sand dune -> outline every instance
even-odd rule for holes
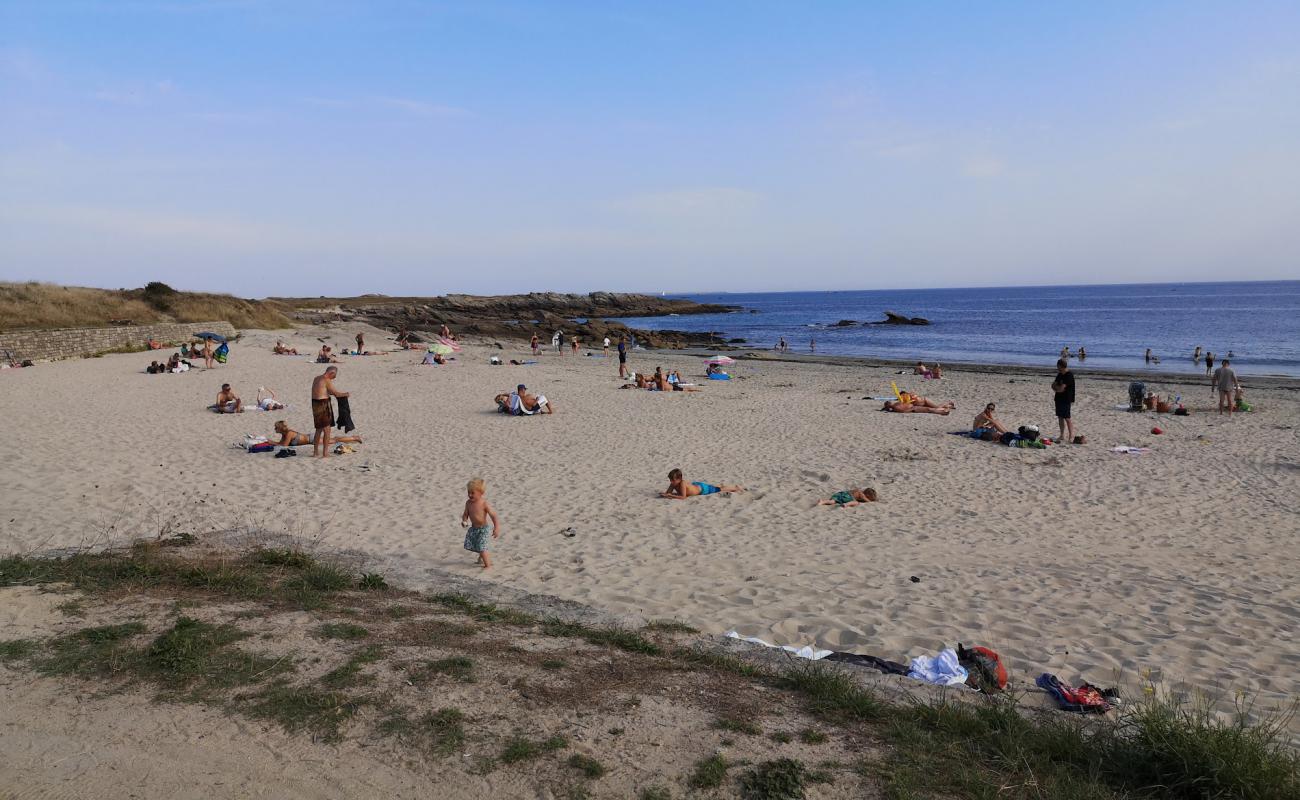
[[[1041,671],[1102,683],[1145,674],[1222,692],[1227,704],[1240,689],[1271,705],[1291,699],[1297,667],[1300,464],[1294,390],[1252,390],[1257,412],[1228,419],[1204,412],[1183,418],[1116,411],[1126,385],[1080,375],[1076,417],[1091,444],[1028,452],[954,437],[986,400],[996,400],[1002,420],[1054,432],[1048,378],[964,373],[926,382],[884,367],[741,363],[732,382],[707,382],[704,393],[664,395],[618,389],[615,359],[545,355],[538,366],[487,366],[488,347],[468,347],[453,367],[422,367],[414,353],[344,359],[338,386],[353,393],[352,411],[366,442],[357,453],[323,462],[246,454],[229,446],[248,432],[268,434],[276,418],[307,429],[309,381],[321,368],[304,358],[273,356],[269,345],[281,336],[308,353],[321,335],[348,344],[356,330],[303,329],[293,334],[253,333],[234,346],[229,367],[160,377],[141,373],[149,355],[121,355],[0,372],[0,411],[11,424],[10,453],[0,468],[6,508],[0,529],[0,552],[79,546],[173,530],[198,532],[240,525],[292,532],[324,548],[361,550],[394,579],[418,588],[434,570],[477,572],[458,523],[466,479],[481,475],[505,525],[494,568],[482,578],[650,618],[681,618],[701,628],[901,657],[964,641],[998,648],[1025,684]],[[952,417],[884,414],[867,396],[888,394],[890,380],[959,405]],[[288,412],[217,415],[204,410],[225,380],[251,402],[259,385],[271,386],[294,405]],[[508,418],[493,412],[492,395],[521,382],[553,399],[560,413],[545,418]],[[746,484],[745,494],[674,502],[656,498],[673,466],[693,479]],[[876,486],[883,502],[855,509],[815,508],[816,499],[854,484]],[[636,353],[635,369],[677,368],[700,381],[699,359]],[[1207,386],[1160,384],[1205,409],[1212,403]],[[1111,453],[1116,444],[1151,446],[1141,457]],[[527,358],[525,346],[508,346],[502,357]],[[384,340],[380,331],[367,331],[368,347]]]

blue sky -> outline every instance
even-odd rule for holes
[[[1300,3],[887,3],[847,2],[462,3],[235,0],[6,0],[0,4],[0,278],[118,287],[160,280],[181,288],[265,295],[498,293],[539,290],[735,291],[1300,278]]]

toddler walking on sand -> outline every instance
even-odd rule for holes
[[[479,553],[478,562],[484,570],[490,568],[489,542],[500,537],[500,524],[495,511],[485,499],[485,483],[483,479],[475,478],[468,482],[467,487],[468,498],[461,519],[462,527],[469,525],[464,542],[464,549]]]

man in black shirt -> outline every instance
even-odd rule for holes
[[[1060,431],[1060,442],[1075,442],[1076,440],[1071,413],[1071,407],[1075,400],[1075,377],[1068,367],[1068,363],[1064,358],[1057,361],[1057,376],[1052,386],[1055,402],[1055,414],[1058,420]]]

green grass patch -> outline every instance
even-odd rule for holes
[[[687,634],[697,634],[701,632],[698,629],[688,624],[672,620],[653,620],[644,626],[645,630],[668,633]]]
[[[805,744],[814,745],[825,744],[828,740],[828,736],[824,733],[818,730],[811,728],[805,728],[799,732],[798,736],[801,742]]]
[[[783,731],[775,731],[769,737],[774,741],[781,744],[786,744],[793,741],[793,737],[790,733]]]
[[[511,737],[505,744],[499,757],[500,762],[507,764],[512,764],[535,759],[545,754],[564,749],[568,746],[567,738],[561,735],[557,735],[541,741],[535,741],[522,737]]]
[[[540,667],[545,670],[552,671],[558,671],[563,669],[567,666],[567,662],[562,659],[545,659],[540,663]]]
[[[205,692],[251,683],[273,672],[291,668],[285,661],[253,655],[227,645],[246,638],[247,634],[230,625],[214,625],[182,616],[172,628],[159,635],[143,653],[136,670],[138,675],[173,690],[190,689]]]
[[[359,700],[337,691],[323,691],[307,686],[278,683],[257,694],[246,698],[241,707],[249,716],[271,720],[279,724],[288,732],[308,731],[326,740],[338,740],[340,726],[353,716],[363,703]]]
[[[592,644],[607,646],[638,654],[656,656],[663,654],[662,647],[644,638],[638,632],[617,628],[595,628],[578,623],[549,617],[543,623],[543,631],[546,635],[562,638],[580,638]]]
[[[352,576],[343,568],[329,564],[317,563],[303,568],[300,575],[286,582],[288,588],[301,588],[313,590],[319,592],[339,592],[352,587]]]
[[[130,645],[130,640],[145,631],[145,626],[138,622],[87,628],[50,640],[31,661],[35,669],[42,674],[54,676],[107,677],[118,675],[133,668],[138,661],[138,651]]]
[[[390,588],[386,581],[385,577],[379,573],[363,573],[358,580],[358,588],[368,591],[382,591]]]
[[[725,778],[730,765],[719,753],[708,758],[697,761],[687,781],[689,787],[696,789],[709,789],[721,786]]]
[[[502,608],[492,603],[480,603],[462,594],[437,594],[425,597],[428,602],[458,611],[477,620],[485,622],[498,622],[513,625],[531,625],[537,622],[536,617],[516,610]]]
[[[464,717],[461,711],[455,708],[445,708],[424,714],[417,722],[406,716],[399,714],[390,715],[376,727],[380,735],[393,736],[440,756],[449,756],[465,743]]]
[[[808,781],[808,771],[799,760],[784,758],[776,760],[763,762],[745,773],[740,780],[741,797],[745,800],[802,800],[805,796],[805,787]]]
[[[260,574],[234,564],[223,564],[211,565],[201,564],[196,566],[180,568],[176,575],[182,585],[241,599],[257,599],[266,596],[270,590]]]
[[[714,729],[754,736],[758,736],[762,734],[762,728],[750,721],[729,717],[717,719],[712,726]]]
[[[330,689],[341,689],[357,685],[363,681],[362,670],[365,665],[373,663],[381,659],[385,653],[379,645],[370,645],[351,655],[345,663],[325,674],[321,679],[322,684]]]
[[[640,789],[637,795],[637,800],[672,800],[672,795],[670,790],[666,787],[655,785],[657,786],[644,787]]]
[[[349,623],[326,623],[316,628],[316,635],[320,638],[327,640],[331,639],[354,640],[366,638],[371,634],[367,629],[360,625]]]
[[[263,548],[254,551],[248,556],[247,560],[253,563],[268,566],[285,567],[297,569],[305,569],[312,566],[316,563],[313,557],[298,550],[283,548]]]
[[[885,731],[892,748],[884,761],[872,766],[890,797],[938,794],[977,795],[997,786],[1022,786],[1031,781],[1039,796],[1072,800],[1098,800],[1119,797],[1151,797],[1205,800],[1233,797],[1279,800],[1300,797],[1300,757],[1285,744],[1286,715],[1255,725],[1221,719],[1212,712],[1208,703],[1188,703],[1157,696],[1099,719],[1081,719],[1057,715],[1029,718],[1010,697],[975,703],[943,701],[896,708]]]
[[[464,656],[453,656],[430,662],[426,668],[431,674],[444,674],[464,682],[474,682],[473,669],[474,665],[472,659]]]
[[[687,666],[705,669],[746,679],[765,679],[771,677],[771,671],[765,667],[728,654],[719,653],[697,648],[679,648],[672,651],[673,659]]]
[[[577,770],[583,774],[583,776],[589,779],[598,779],[604,776],[608,770],[597,760],[591,757],[581,754],[576,753],[571,755],[567,762],[568,766]]]
[[[430,748],[434,752],[441,755],[449,755],[464,744],[466,737],[463,724],[464,716],[460,710],[453,708],[446,708],[424,715],[419,721],[419,728],[428,739]]]
[[[31,640],[9,640],[0,642],[0,663],[17,662],[27,660],[39,649],[37,643]]]
[[[775,681],[779,687],[794,691],[803,696],[810,711],[833,718],[870,721],[884,719],[891,708],[861,685],[850,675],[840,670],[815,663],[790,669]]]
[[[85,610],[84,601],[77,599],[71,599],[59,604],[54,608],[66,616],[81,617],[85,617]]]

